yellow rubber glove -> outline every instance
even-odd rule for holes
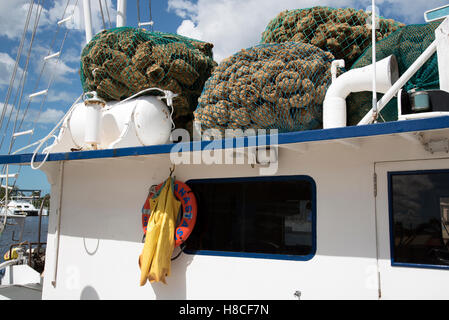
[[[140,259],[141,274],[140,281],[141,286],[145,285],[146,281],[155,282],[161,282],[166,283],[165,278],[170,275],[171,267],[171,257],[174,249],[175,239],[175,224],[181,204],[176,198],[173,192],[173,181],[171,176],[165,183],[159,192],[150,200],[151,214],[147,227],[147,232],[144,247]]]

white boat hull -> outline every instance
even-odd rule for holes
[[[296,299],[295,293],[301,292],[301,299],[377,299],[382,298],[449,299],[449,273],[444,270],[431,270],[419,268],[400,270],[391,266],[389,247],[389,229],[385,199],[380,206],[375,195],[373,177],[379,163],[396,163],[397,167],[412,170],[449,168],[447,153],[429,153],[418,140],[414,140],[414,133],[369,136],[357,138],[294,143],[278,146],[279,166],[276,176],[304,175],[311,177],[317,185],[317,213],[316,254],[310,261],[297,261],[232,257],[220,255],[183,255],[172,263],[172,271],[167,284],[155,284],[139,287],[140,272],[137,261],[142,249],[141,209],[150,186],[164,181],[169,174],[170,156],[166,154],[72,161],[65,162],[63,169],[63,184],[60,190],[60,163],[48,163],[44,169],[52,185],[51,206],[43,298],[48,299],[242,299]],[[248,165],[202,165],[177,165],[175,175],[178,180],[242,177],[258,177],[260,167]],[[426,140],[449,136],[449,128],[424,133]],[[388,188],[383,182],[376,188]],[[393,275],[398,272],[404,273],[400,278]],[[58,207],[62,191],[60,212]],[[420,285],[415,287],[417,277]]]

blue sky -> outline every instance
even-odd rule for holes
[[[82,92],[78,71],[80,53],[85,43],[82,25],[81,8],[74,8],[75,0],[41,0],[42,8],[40,22],[30,55],[27,80],[24,86],[23,97],[18,116],[18,124],[24,118],[20,131],[32,128],[36,121],[35,134],[31,139],[31,143],[45,136],[63,116],[73,102]],[[359,9],[364,9],[371,4],[371,0],[328,0],[324,1],[300,0],[199,0],[195,1],[183,0],[155,0],[151,2],[155,30],[172,33],[179,33],[190,37],[212,42],[215,46],[214,53],[217,61],[247,47],[257,44],[268,22],[284,9],[308,8],[317,5],[328,5],[334,7],[353,7]],[[18,50],[30,0],[0,1],[0,106],[3,108],[11,75]],[[440,0],[414,1],[395,0],[377,0],[381,15],[407,23],[423,23],[423,11],[448,3]],[[19,105],[15,99],[21,74],[26,67],[26,57],[32,32],[28,32],[20,62],[15,86],[8,104],[0,134],[0,141],[4,139],[0,152],[4,154],[8,153],[10,136]],[[42,69],[42,60],[47,54],[56,31],[57,21],[61,19],[66,2],[69,1],[68,11],[74,10],[77,15],[73,22],[60,28],[51,52],[57,51],[63,40],[65,32],[69,30],[59,64],[47,64],[37,88],[37,79]],[[27,189],[36,188],[49,192],[50,187],[43,172],[31,170],[28,165],[21,169],[21,175],[17,183],[19,187]],[[45,89],[51,80],[52,84],[47,101],[42,105],[42,98],[32,99],[26,117],[23,113],[28,104],[28,94]],[[98,1],[91,0],[95,33],[102,29],[102,21]],[[137,26],[136,1],[128,0],[127,22],[129,26]],[[140,0],[141,8],[141,19],[147,21],[149,16],[148,1]],[[113,26],[115,26],[115,0],[102,0],[103,5],[107,1]],[[17,138],[12,150],[16,150],[28,144],[30,136]],[[35,4],[30,23],[30,31],[34,23],[39,1],[35,0]],[[12,115],[10,127],[5,131],[8,115]],[[19,169],[12,167],[10,173]],[[107,25],[107,14],[103,6]],[[15,108],[10,113],[12,104]],[[78,0],[80,6],[83,0]]]
[[[13,151],[23,147],[46,136],[63,116],[73,102],[82,92],[81,84],[78,72],[80,54],[85,42],[85,33],[76,26],[71,26],[64,44],[63,52],[59,65],[47,65],[36,90],[38,76],[42,69],[42,60],[47,54],[57,30],[57,22],[62,16],[66,0],[59,1],[43,1],[38,31],[32,46],[31,57],[28,67],[28,73],[23,92],[23,96],[17,123],[17,131],[24,131],[36,127],[33,137],[26,136],[17,138],[13,146]],[[15,9],[7,4],[0,4],[0,10],[4,14],[0,18],[6,29],[0,36],[0,99],[2,108],[5,102],[8,87],[21,38],[27,12],[29,0],[19,1],[23,6],[17,14],[22,16],[21,18],[5,12]],[[8,153],[13,125],[19,104],[20,91],[18,91],[21,72],[25,70],[27,53],[32,33],[28,32],[20,62],[14,89],[10,98],[0,134],[0,139],[5,136],[0,152],[4,154]],[[156,30],[175,33],[178,25],[183,21],[173,12],[167,12],[167,3],[162,1],[153,1],[152,12]],[[33,170],[27,166],[22,166],[17,184],[21,188],[28,189],[33,188],[42,189],[46,192],[50,192],[50,187],[44,174],[40,171]],[[25,118],[23,114],[28,105],[28,94],[46,89],[51,80],[52,84],[46,103],[42,104],[42,98],[34,98],[30,104]],[[137,10],[135,1],[129,1],[127,16],[129,26],[137,26]],[[102,23],[98,9],[94,6],[99,1],[92,1],[93,16],[96,32],[102,28]],[[60,28],[51,52],[56,52],[62,43],[67,28]],[[141,19],[147,21],[149,17],[148,1],[141,0]],[[111,4],[110,13],[112,25],[115,26],[115,1],[107,1]],[[31,31],[39,7],[35,5],[29,29]],[[10,173],[19,171],[19,166],[10,166]],[[6,126],[9,114],[11,121],[7,131]],[[22,118],[24,119],[21,129],[18,128]],[[74,5],[77,0],[70,0],[70,4]],[[104,14],[107,20],[107,13],[103,6]],[[36,119],[41,108],[40,118]],[[11,105],[15,106],[11,113]]]

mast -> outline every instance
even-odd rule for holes
[[[91,11],[90,0],[83,0],[83,8],[85,25],[86,43],[90,42],[93,36],[92,31],[92,24]]]
[[[125,0],[117,0],[117,16],[116,27],[122,27],[126,25],[126,13],[127,1]]]

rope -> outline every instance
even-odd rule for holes
[[[37,30],[37,27],[39,23],[40,17],[43,8],[43,4],[37,12],[36,10],[36,16],[35,25],[34,23],[33,32],[30,41],[29,49],[28,50],[26,64],[24,70],[24,74],[26,74],[28,70],[30,60],[31,52]],[[24,87],[24,83],[23,81],[23,85],[20,91],[19,106],[17,109],[16,119],[17,119],[20,109],[21,100],[23,96]],[[10,142],[10,147],[8,151],[9,155],[11,151],[11,144]],[[41,0],[39,0],[38,5],[42,4],[41,3]],[[3,179],[0,179],[0,183],[3,183]],[[3,172],[5,169],[6,165],[3,166]],[[11,140],[12,141],[13,140],[13,136],[12,135]],[[11,108],[11,113],[13,109],[14,108]]]
[[[40,117],[45,103],[47,99],[47,95],[46,94],[42,100],[38,114],[33,123],[33,128],[35,128],[38,120]],[[29,99],[28,103],[19,125],[19,132],[23,125],[23,124],[31,103],[31,99]],[[50,55],[58,34],[59,34],[60,27],[58,24],[57,30],[53,38],[47,55]],[[44,71],[47,64],[46,60],[43,65],[35,86],[35,90],[37,90],[39,83]],[[62,53],[63,48],[69,32],[69,29],[67,29],[60,47],[59,52]],[[21,102],[20,101],[19,106],[16,114],[16,118],[14,124],[14,128],[13,132],[16,132],[17,124]],[[47,90],[49,90],[53,83],[55,79],[54,74],[52,74],[47,87]],[[14,137],[11,137],[9,150],[8,154],[10,154],[14,145],[15,141]],[[67,0],[65,8],[61,19],[66,15],[67,9],[71,0]],[[72,13],[73,15],[75,11],[79,0],[77,0],[73,9]],[[60,62],[61,58],[61,54],[57,58],[56,65]],[[19,165],[18,174],[21,172],[22,166],[23,165]],[[32,133],[27,143],[30,143],[33,135]],[[13,185],[13,187],[16,185],[17,179],[16,179]],[[3,138],[0,144],[0,149],[3,142]],[[37,24],[35,24],[35,32],[37,29]],[[27,147],[20,149],[22,150],[27,148]],[[38,143],[32,144],[34,145]],[[39,15],[40,18],[40,12]]]
[[[61,26],[57,25],[57,29],[55,35],[54,35],[47,53],[47,56],[50,55],[58,34],[59,34],[60,27]],[[42,67],[39,75],[37,79],[36,84],[33,90],[35,92],[38,88],[39,83],[44,71],[48,61],[44,61],[44,63]],[[6,136],[7,130],[8,132],[9,125],[11,118],[12,112],[12,108],[9,114],[7,125],[1,140],[0,145],[0,149],[3,145],[3,143]],[[70,2],[70,0],[68,0],[64,9],[64,13],[63,13],[62,17],[64,17],[66,13],[66,11]],[[16,105],[17,97],[19,90],[17,92],[16,98],[13,105]],[[21,83],[24,75],[25,75],[23,72],[21,80]],[[19,110],[20,108],[21,102],[19,105]]]
[[[35,170],[37,170],[41,168],[48,158],[49,154],[49,152],[47,152],[43,160],[39,166],[35,167],[34,164],[35,158],[38,152],[41,148],[49,139],[53,137],[53,138],[57,139],[57,138],[54,134],[68,117],[70,117],[74,109],[76,104],[82,99],[83,95],[80,95],[77,100],[73,103],[69,110],[66,114],[58,123],[50,133],[44,138],[26,147],[16,151],[15,153],[17,153],[38,144],[37,148],[34,150],[33,155],[31,161],[31,168]]]
[[[136,0],[137,8],[137,15],[138,23],[138,27],[140,27],[141,20],[140,19],[140,1],[138,0]]]
[[[41,5],[41,1],[39,0],[38,5],[40,5],[40,9],[36,13],[36,18],[33,30],[27,55],[26,66],[25,64],[24,74],[26,74],[28,70],[31,55],[31,51],[35,38],[37,31],[37,29],[42,11],[43,7],[43,1]],[[25,81],[25,79],[23,80],[22,87],[20,90],[20,94],[19,103],[17,108],[16,115],[13,132],[15,132],[17,122],[20,111],[21,101],[22,101]],[[14,143],[14,138],[15,137],[11,136],[10,143],[8,151],[8,154],[10,154]],[[17,177],[12,185],[15,186],[17,181]],[[5,171],[5,167],[8,165],[4,165],[4,169]],[[29,106],[29,104],[28,103],[27,110]],[[11,111],[11,113],[13,109],[12,107]],[[4,181],[2,179],[0,182]]]
[[[38,119],[39,119],[43,109],[43,107],[47,99],[47,95],[46,94],[42,100],[38,115],[37,116],[34,121],[33,126],[34,127],[36,126]],[[67,29],[64,35],[59,51],[60,52],[62,53],[68,34],[70,29]],[[19,126],[19,130],[21,130],[23,125],[24,120],[28,110],[29,104],[22,118]],[[52,74],[52,75],[47,86],[47,90],[49,90],[53,83],[55,79],[54,74]],[[61,59],[61,53],[56,60],[56,64],[60,64],[59,63]],[[75,5],[75,9],[78,4],[78,0],[77,0]],[[74,13],[74,9],[72,13],[73,15]],[[70,0],[68,0],[69,3]]]
[[[105,6],[108,18],[109,28],[113,28],[112,27],[110,16],[109,9],[108,5],[107,0],[103,0],[105,1]]]
[[[152,9],[151,0],[149,0],[149,11],[150,21],[153,21],[152,16]],[[153,33],[154,29],[154,22],[151,26],[151,30]]]
[[[31,52],[34,42],[37,31],[37,29],[42,11],[43,7],[43,2],[40,8],[36,14],[36,19],[33,30],[27,55],[26,65],[25,66],[24,73],[26,74],[28,70],[31,54]],[[21,103],[22,101],[24,89],[24,82],[21,90],[19,99],[19,103],[17,109],[13,132],[15,132],[18,118],[19,116]],[[8,149],[8,155],[11,151],[14,138],[12,137],[11,136],[9,151]],[[39,6],[42,2],[39,0]],[[28,110],[29,105],[28,105],[26,110]]]
[[[34,0],[31,0],[30,3],[26,21],[25,24],[21,40],[17,54],[15,63],[13,71],[5,100],[0,121],[0,129],[2,128],[4,117],[6,110],[8,104],[15,80],[17,70],[19,65],[20,59],[22,54],[23,46],[26,36],[32,11],[33,10]]]
[[[101,0],[98,0],[100,8],[101,15],[103,24],[103,29],[106,29],[106,25],[103,11]]]

